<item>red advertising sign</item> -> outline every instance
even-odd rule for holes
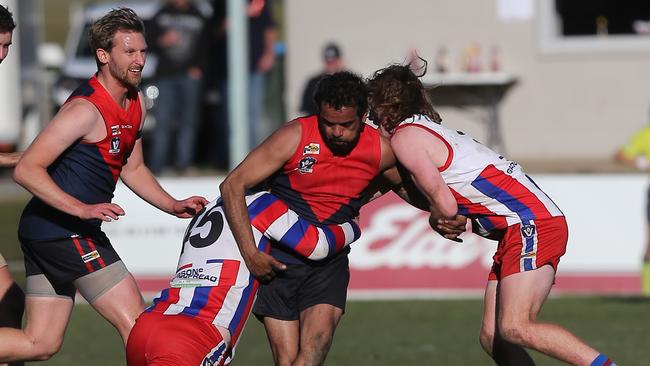
[[[411,207],[393,194],[389,194],[366,205],[361,211],[360,222],[362,229],[362,237],[353,244],[350,259],[351,280],[350,285],[351,295],[383,296],[391,294],[409,296],[421,294],[456,293],[460,292],[479,293],[484,289],[497,242],[469,233],[462,234],[463,244],[444,239],[429,227],[427,213]],[[561,264],[554,292],[587,293],[639,293],[639,275],[627,273],[563,273]]]

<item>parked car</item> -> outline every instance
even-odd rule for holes
[[[88,32],[92,22],[114,9],[120,7],[127,7],[133,9],[143,21],[146,29],[151,22],[152,18],[161,7],[163,3],[158,1],[134,1],[130,2],[106,2],[87,5],[75,11],[71,18],[71,24],[64,49],[65,60],[60,70],[60,74],[53,88],[53,98],[55,106],[58,109],[78,86],[96,72],[97,68],[93,52],[88,41]],[[158,89],[155,84],[154,75],[158,61],[157,55],[148,51],[145,66],[142,72],[142,79],[140,87],[145,97],[145,104],[148,110],[152,108],[158,95]],[[212,14],[212,9],[208,1],[196,1],[197,7],[208,17]],[[156,124],[152,113],[147,113],[147,121],[144,126],[146,130],[150,129]]]

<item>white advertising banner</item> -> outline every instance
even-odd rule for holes
[[[146,276],[169,275],[174,272],[180,252],[182,238],[190,219],[180,219],[161,211],[150,205],[138,197],[120,182],[117,187],[113,201],[124,209],[126,214],[117,221],[102,224],[102,227],[120,256],[134,275]],[[195,195],[205,196],[209,201],[215,199],[219,194],[219,188],[222,178],[167,178],[159,179],[160,184],[174,197],[180,199]]]
[[[390,194],[368,204],[361,212],[362,237],[352,247],[350,288],[352,296],[427,296],[433,293],[476,293],[484,287],[496,243],[469,233],[463,235],[464,243],[457,243],[445,240],[429,228],[427,214],[412,207]],[[646,232],[645,207],[648,178],[644,175],[536,175],[532,178],[558,205],[566,215],[569,223],[569,246],[559,265],[556,292],[585,293],[636,293],[639,288],[638,275]],[[162,288],[175,269],[181,242],[188,220],[182,220],[161,212],[150,206],[120,184],[116,192],[114,202],[122,206],[127,214],[118,221],[104,224],[104,229],[120,255],[146,291]],[[217,197],[220,178],[161,179],[161,185],[177,198],[198,194],[211,200]]]

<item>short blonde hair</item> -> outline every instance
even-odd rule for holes
[[[113,38],[117,31],[130,31],[145,34],[145,29],[144,24],[137,14],[130,8],[123,7],[114,9],[93,23],[89,30],[89,43],[94,53],[97,49],[103,49],[109,52],[113,47]]]

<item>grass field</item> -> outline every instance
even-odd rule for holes
[[[481,302],[477,300],[440,300],[349,302],[347,312],[340,325],[326,365],[372,365],[376,366],[399,365],[492,365],[491,361],[480,348],[477,339]],[[542,317],[564,325],[596,347],[614,358],[619,365],[634,366],[644,366],[650,364],[650,301],[630,298],[552,298],[543,309]],[[87,305],[78,305],[75,309],[63,348],[60,353],[43,365],[60,366],[92,365],[97,366],[122,365],[124,353],[118,334]],[[262,327],[255,319],[250,319],[233,364],[238,365],[272,365],[272,359]],[[563,364],[538,354],[532,354],[538,365],[559,365]]]
[[[478,332],[481,316],[481,301],[477,299],[455,300],[354,301],[349,302],[346,314],[342,320],[326,364],[331,365],[452,365],[492,365],[491,361],[483,352],[478,343]],[[561,324],[598,349],[612,357],[619,365],[634,366],[650,366],[650,300],[637,298],[603,297],[565,297],[549,299],[542,312],[541,318]],[[63,348],[53,359],[40,364],[55,366],[71,366],[84,365],[103,366],[124,365],[124,352],[117,332],[87,305],[80,304],[75,307]],[[250,319],[235,358],[234,365],[272,365],[272,359],[262,327],[255,319]],[[20,212],[25,202],[25,196],[0,201],[0,251],[11,261],[19,260],[21,256],[16,237],[16,226]],[[532,354],[538,365],[558,365],[562,364],[539,354]],[[18,281],[22,282],[23,273],[18,271],[13,274]]]

